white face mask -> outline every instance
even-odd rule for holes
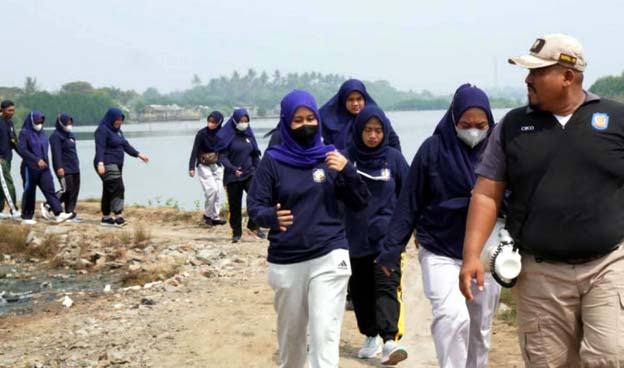
[[[73,128],[73,125],[65,125],[67,126],[63,126],[63,130],[66,132],[71,132]]]
[[[236,129],[242,132],[243,131],[244,131],[249,127],[249,123],[237,123],[236,125]]]
[[[33,129],[38,132],[42,130],[43,128],[43,124],[33,124]]]
[[[488,131],[486,130],[482,130],[475,128],[465,129],[461,129],[456,126],[456,130],[458,138],[471,148],[473,148],[476,146],[486,138]]]

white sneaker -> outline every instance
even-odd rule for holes
[[[12,217],[10,213],[8,213],[0,212],[0,219],[11,219]]]
[[[56,216],[55,221],[57,223],[61,223],[66,221],[73,217],[72,216],[74,215],[71,213],[70,213],[63,212]]]
[[[15,220],[21,220],[21,211],[18,210],[13,212],[12,211],[11,215],[14,221]]]
[[[382,352],[382,345],[380,340],[378,336],[373,337],[366,337],[366,338],[361,348],[358,353],[358,358],[363,359],[368,359],[375,358],[378,354]]]
[[[37,224],[37,221],[33,219],[23,219],[21,222],[22,225],[33,225]]]
[[[382,356],[381,363],[383,365],[395,365],[403,360],[407,359],[408,355],[406,349],[401,346],[396,342],[392,340],[388,340],[383,346]]]
[[[54,217],[53,212],[52,214],[43,202],[40,206],[40,208],[41,214],[43,218],[49,221],[54,221],[55,218]]]

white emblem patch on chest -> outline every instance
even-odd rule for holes
[[[319,169],[315,169],[312,174],[314,182],[319,183],[325,182],[326,178],[326,176],[324,170],[321,168],[317,168]]]

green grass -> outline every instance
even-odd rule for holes
[[[511,292],[511,289],[507,288],[502,288],[500,299],[500,303],[504,303],[506,305],[510,308],[509,310],[504,312],[499,315],[499,319],[504,321],[511,325],[515,325],[516,323],[517,312],[516,305]]]

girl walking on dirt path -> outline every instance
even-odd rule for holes
[[[96,170],[102,181],[103,187],[101,202],[101,209],[102,215],[101,226],[114,226],[121,227],[127,225],[122,215],[124,208],[125,188],[122,175],[123,173],[124,157],[126,153],[133,157],[137,157],[147,164],[150,160],[145,154],[138,151],[128,142],[121,131],[121,127],[126,117],[121,110],[117,108],[109,108],[95,132],[95,143],[96,147],[95,152],[94,163]],[[112,213],[116,218],[111,217]]]
[[[246,109],[236,109],[231,117],[217,135],[219,158],[219,162],[225,167],[224,182],[227,192],[230,215],[229,220],[232,231],[232,243],[240,242],[242,235],[242,198],[244,192],[248,192],[260,160],[261,153],[253,131],[250,126],[250,118]],[[247,231],[257,238],[262,239],[266,236],[252,218],[248,218]]]
[[[366,206],[369,195],[366,185],[346,158],[332,147],[324,145],[321,140],[320,118],[314,97],[305,91],[295,90],[282,99],[279,130],[284,143],[268,149],[258,169],[247,200],[247,207],[251,218],[261,226],[269,228],[269,282],[275,293],[274,306],[277,313],[277,334],[279,349],[279,368],[303,368],[308,357],[310,368],[337,368],[339,364],[339,347],[347,285],[351,270],[346,237],[343,222],[343,205],[358,211]],[[309,352],[305,349],[309,330]]]
[[[207,126],[197,132],[190,157],[189,162],[189,176],[193,177],[197,174],[205,196],[205,207],[203,218],[204,223],[209,226],[216,225],[224,225],[226,222],[219,217],[220,213],[219,193],[223,187],[223,165],[219,163],[217,150],[218,146],[218,141],[217,134],[221,128],[224,118],[222,114],[218,111],[212,111],[207,118]]]

